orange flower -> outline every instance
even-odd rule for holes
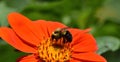
[[[97,46],[95,40],[92,35],[87,32],[90,30],[82,30],[71,28],[65,28],[68,27],[58,22],[44,21],[45,20],[32,21],[22,15],[18,13],[13,12],[8,15],[8,23],[9,21],[10,25],[12,28],[5,27],[1,27],[0,30],[0,37],[3,39],[12,46],[17,49],[23,52],[30,53],[30,55],[24,56],[18,59],[17,62],[52,62],[106,62],[106,60],[101,56],[97,54],[96,55]]]

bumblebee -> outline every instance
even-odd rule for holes
[[[56,40],[56,41],[62,38],[63,38],[63,43],[72,42],[72,35],[67,29],[69,28],[59,28],[57,29],[53,32],[51,38],[53,39],[51,40]]]

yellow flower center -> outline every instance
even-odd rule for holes
[[[61,42],[64,40],[62,39],[60,39],[56,41],[57,40],[51,40],[51,38],[48,39],[41,42],[38,48],[38,51],[40,59],[41,59],[46,62],[65,62],[69,60],[71,55],[70,43],[65,43]]]

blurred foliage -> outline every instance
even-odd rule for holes
[[[98,37],[96,38],[98,45],[99,48],[98,53],[101,54],[107,51],[109,51],[109,50],[114,52],[115,51],[119,49],[120,41],[119,39],[111,36],[101,36],[103,37]]]
[[[14,9],[8,7],[5,3],[6,2],[0,2],[0,26],[7,26],[8,25],[7,20],[7,14],[12,11],[14,11]]]
[[[99,8],[98,12],[97,10],[97,15],[96,15],[99,19],[100,17],[100,20],[104,22],[106,19],[110,19],[110,20],[115,22],[120,23],[120,16],[119,18],[120,14],[120,11],[119,13],[120,9],[119,4],[120,4],[120,0],[108,0],[104,2],[103,7]]]
[[[68,26],[76,28],[84,29],[88,28],[92,28],[92,29],[91,33],[95,36],[99,48],[98,53],[103,55],[103,56],[107,58],[108,62],[118,62],[120,61],[119,57],[120,59],[119,51],[120,53],[120,37],[119,33],[120,29],[120,6],[120,0],[0,0],[0,26],[9,26],[9,25],[7,21],[7,14],[14,11],[19,12],[23,14],[27,17],[34,21],[35,20],[42,19],[46,20],[57,21],[65,24]],[[22,55],[24,55],[23,53],[15,52],[13,48],[1,40],[0,41],[0,62],[15,62],[15,59]],[[5,59],[7,58],[8,60]]]
[[[26,55],[24,53],[17,51],[15,51],[15,49],[6,43],[1,40],[0,45],[0,62],[16,62],[17,59],[21,57],[20,56]]]

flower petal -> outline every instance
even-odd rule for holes
[[[49,21],[39,20],[36,21],[34,21],[36,26],[38,26],[42,29],[40,30],[44,30],[43,31],[45,35],[45,36],[50,37],[52,33],[53,32],[58,28],[63,28],[68,27],[62,24],[63,23]]]
[[[88,34],[86,30],[85,30],[71,29],[70,32],[72,33],[73,37],[72,45],[73,51],[74,52],[87,52],[96,51],[97,49],[97,45],[95,40],[91,34]]]
[[[41,30],[45,36],[46,40],[49,36],[50,38],[50,35],[48,31],[48,25],[47,27],[48,23],[49,22],[42,20],[36,20],[38,21],[33,21],[34,25],[38,26],[39,28],[39,30]]]
[[[22,57],[15,62],[43,62],[41,61],[33,54],[31,55],[30,55]]]
[[[72,58],[75,59],[73,58],[86,62],[107,62],[103,57],[95,53],[90,52],[88,53],[81,53],[77,54],[79,53],[74,54],[76,53],[72,54]]]
[[[12,46],[17,49],[21,51],[29,53],[33,53],[37,52],[34,48],[29,45],[25,44],[20,38],[19,39],[13,30],[9,28],[3,27],[5,28],[1,27],[3,28],[0,28],[0,37],[3,39]]]
[[[32,44],[37,45],[39,44],[42,39],[43,41],[43,36],[44,36],[41,30],[39,30],[39,27],[35,26],[32,21],[27,18],[24,16],[18,13],[12,12],[14,13],[10,13],[8,16],[8,20],[11,26],[16,33],[23,39]]]
[[[79,60],[75,59],[71,58],[69,62],[82,62]]]

